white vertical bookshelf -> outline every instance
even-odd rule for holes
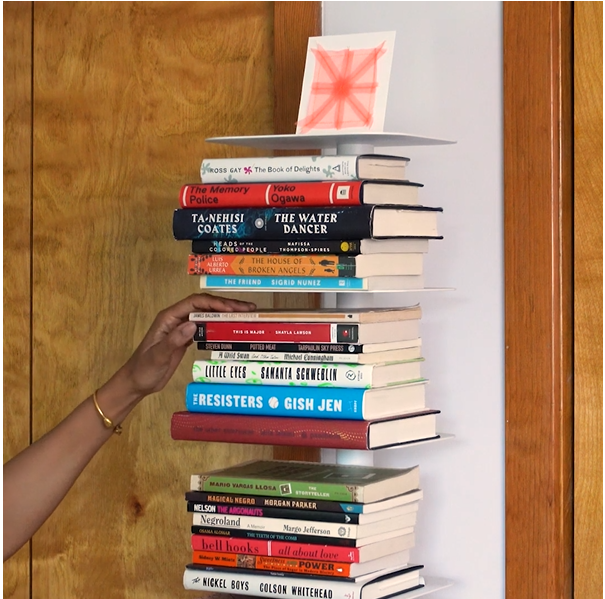
[[[322,150],[329,154],[350,155],[372,154],[376,152],[376,146],[392,148],[406,149],[410,146],[428,146],[451,145],[454,141],[401,133],[372,133],[357,133],[322,135],[289,135],[224,137],[208,138],[208,142],[251,147],[270,151],[277,150]],[[381,292],[364,292],[323,294],[322,303],[327,307],[345,308],[350,307],[375,307],[375,298]],[[322,461],[335,463],[371,466],[375,465],[374,456],[377,451],[383,452],[388,450],[322,450]],[[453,585],[450,579],[430,577],[424,577],[425,587],[401,595],[401,599],[413,599],[443,590]],[[417,443],[412,443],[398,449],[405,451],[417,445],[432,444],[436,441],[424,441]],[[410,305],[410,301],[399,299],[389,303],[389,307]],[[412,293],[421,294],[427,291],[447,291],[441,288],[428,288],[421,290],[413,290]],[[441,434],[440,441],[448,440],[454,437],[450,434]],[[442,243],[442,240],[432,240],[429,247],[429,257],[433,243]]]

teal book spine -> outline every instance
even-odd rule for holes
[[[305,289],[316,289],[325,291],[351,290],[367,290],[367,281],[361,278],[340,278],[318,277],[261,277],[239,276],[206,275],[200,277],[200,288],[252,288],[282,290]]]
[[[190,383],[186,391],[186,409],[191,412],[197,412],[267,416],[284,416],[289,417],[364,420],[363,415],[364,389],[342,388],[268,386]]]

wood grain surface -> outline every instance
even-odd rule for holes
[[[3,71],[4,93],[3,116],[3,229],[4,252],[3,273],[3,358],[4,362],[3,395],[3,458],[6,462],[30,444],[31,396],[30,392],[31,364],[31,336],[30,332],[31,298],[31,152],[32,118],[31,78],[32,64],[31,38],[32,2],[3,2]],[[4,597],[19,599],[29,597],[30,547],[29,542],[4,566],[3,587]]]
[[[506,464],[506,595],[508,599],[567,598],[572,595],[572,305],[572,233],[571,2],[506,2],[504,6],[504,100],[505,248]]]
[[[578,599],[596,599],[603,597],[603,539],[602,535],[603,463],[603,336],[603,231],[603,6],[602,2],[575,2],[574,7],[574,243],[574,547],[574,596]]]
[[[244,156],[245,149],[205,144],[206,136],[271,133],[273,127],[272,6],[270,2],[97,2],[52,2],[34,4],[33,323],[33,438],[44,434],[123,363],[138,344],[157,311],[197,289],[197,278],[186,275],[187,244],[172,240],[171,217],[181,184],[199,179],[199,166],[203,156]],[[125,423],[125,434],[111,439],[94,459],[54,515],[33,539],[33,597],[144,598],[190,597],[182,586],[182,571],[189,558],[190,517],[183,508],[189,474],[258,457],[271,457],[271,447],[175,442],[169,435],[170,414],[183,406],[185,386],[190,379],[192,352],[164,391],[147,399]],[[271,295],[255,296],[263,306],[271,305]]]

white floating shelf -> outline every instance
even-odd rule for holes
[[[223,137],[215,137],[207,138],[206,142],[249,147],[270,150],[299,150],[338,149],[339,154],[353,153],[360,147],[365,151],[370,151],[374,146],[385,147],[392,147],[446,145],[457,143],[454,141],[427,137],[404,133],[380,132],[368,132],[364,131],[335,134],[293,134]]]
[[[444,433],[438,433],[439,437],[435,438],[426,439],[379,448],[366,450],[358,449],[345,449],[321,448],[326,451],[335,451],[335,460],[337,464],[364,465],[373,465],[374,457],[373,457],[376,452],[407,448],[427,444],[432,444],[442,441],[446,441],[454,439],[456,435]]]
[[[424,577],[425,586],[419,589],[391,596],[389,599],[416,599],[444,589],[453,586],[453,582],[447,579],[434,577]]]
[[[455,438],[455,434],[441,433],[436,433],[440,436],[436,438],[423,439],[423,440],[399,444],[382,448],[378,448],[370,451],[383,451],[395,449],[399,449],[403,448],[435,443],[445,441],[451,440]]]

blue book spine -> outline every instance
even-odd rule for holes
[[[189,383],[186,392],[186,407],[188,411],[195,412],[273,416],[354,420],[363,420],[363,406],[365,390],[352,388],[320,388],[276,386],[238,385],[198,383]]]
[[[361,278],[302,277],[262,277],[240,276],[206,275],[201,278],[200,284],[202,288],[250,288],[285,289],[289,290],[298,289],[341,290],[346,289],[363,290],[367,288],[366,281]]]

